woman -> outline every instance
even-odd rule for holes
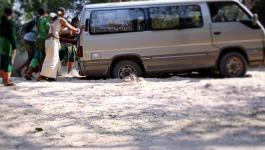
[[[11,80],[11,74],[13,67],[14,55],[15,57],[16,51],[16,37],[15,24],[12,20],[13,14],[13,10],[10,8],[5,8],[4,10],[4,14],[1,18],[0,23],[0,60],[1,58],[0,67],[0,77],[4,78],[3,79],[3,84],[6,86],[15,86],[15,85]]]
[[[60,47],[59,34],[62,29],[66,27],[67,28],[70,30],[71,30],[76,33],[78,33],[81,31],[80,30],[70,25],[64,18],[65,13],[65,9],[63,8],[59,8],[58,11],[58,16],[50,26],[49,34],[49,38],[45,41],[45,47],[46,55],[45,59],[43,63],[42,69],[40,75],[37,80],[38,81],[45,79],[50,79],[54,80],[57,78],[57,74],[59,70],[60,66],[60,62],[59,53]]]

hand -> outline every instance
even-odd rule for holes
[[[76,34],[80,34],[81,31],[78,27],[76,33]]]
[[[81,32],[85,29],[85,25],[82,25],[80,28]]]

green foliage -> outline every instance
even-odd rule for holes
[[[47,0],[47,6],[50,11],[55,12],[56,12],[56,11],[59,7],[63,7],[67,9],[72,8],[72,7],[71,3],[72,4],[71,0]]]
[[[1,16],[5,7],[10,7],[11,5],[11,1],[9,0],[0,0],[0,14]]]
[[[113,2],[117,2],[124,1],[122,2],[129,1],[141,1],[139,0],[90,0],[91,3],[100,3]]]
[[[56,12],[56,11],[59,7],[63,7],[67,9],[71,7],[72,1],[73,0],[21,0],[22,4],[23,4],[22,7],[26,10],[24,11],[28,13],[35,12],[40,8],[44,8],[51,12]]]

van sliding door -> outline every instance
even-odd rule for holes
[[[152,59],[145,62],[149,71],[168,71],[192,69],[203,67],[207,67],[213,65],[213,59],[209,59],[209,54],[212,50],[211,42],[209,21],[203,17],[205,7],[207,10],[207,5],[203,3],[204,4],[198,4],[162,6],[149,8],[150,20],[151,28],[152,32],[148,33],[150,38],[145,40],[153,45],[149,50],[152,55]]]

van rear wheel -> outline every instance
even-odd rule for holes
[[[222,77],[241,77],[245,76],[245,75],[247,71],[247,63],[246,58],[241,54],[236,52],[233,52],[225,54],[221,57],[219,64],[219,70]]]
[[[133,74],[138,77],[141,77],[143,74],[143,72],[139,64],[133,61],[127,60],[123,60],[125,61],[121,61],[116,64],[115,65],[113,69],[112,74],[113,78],[118,78],[122,79]]]

